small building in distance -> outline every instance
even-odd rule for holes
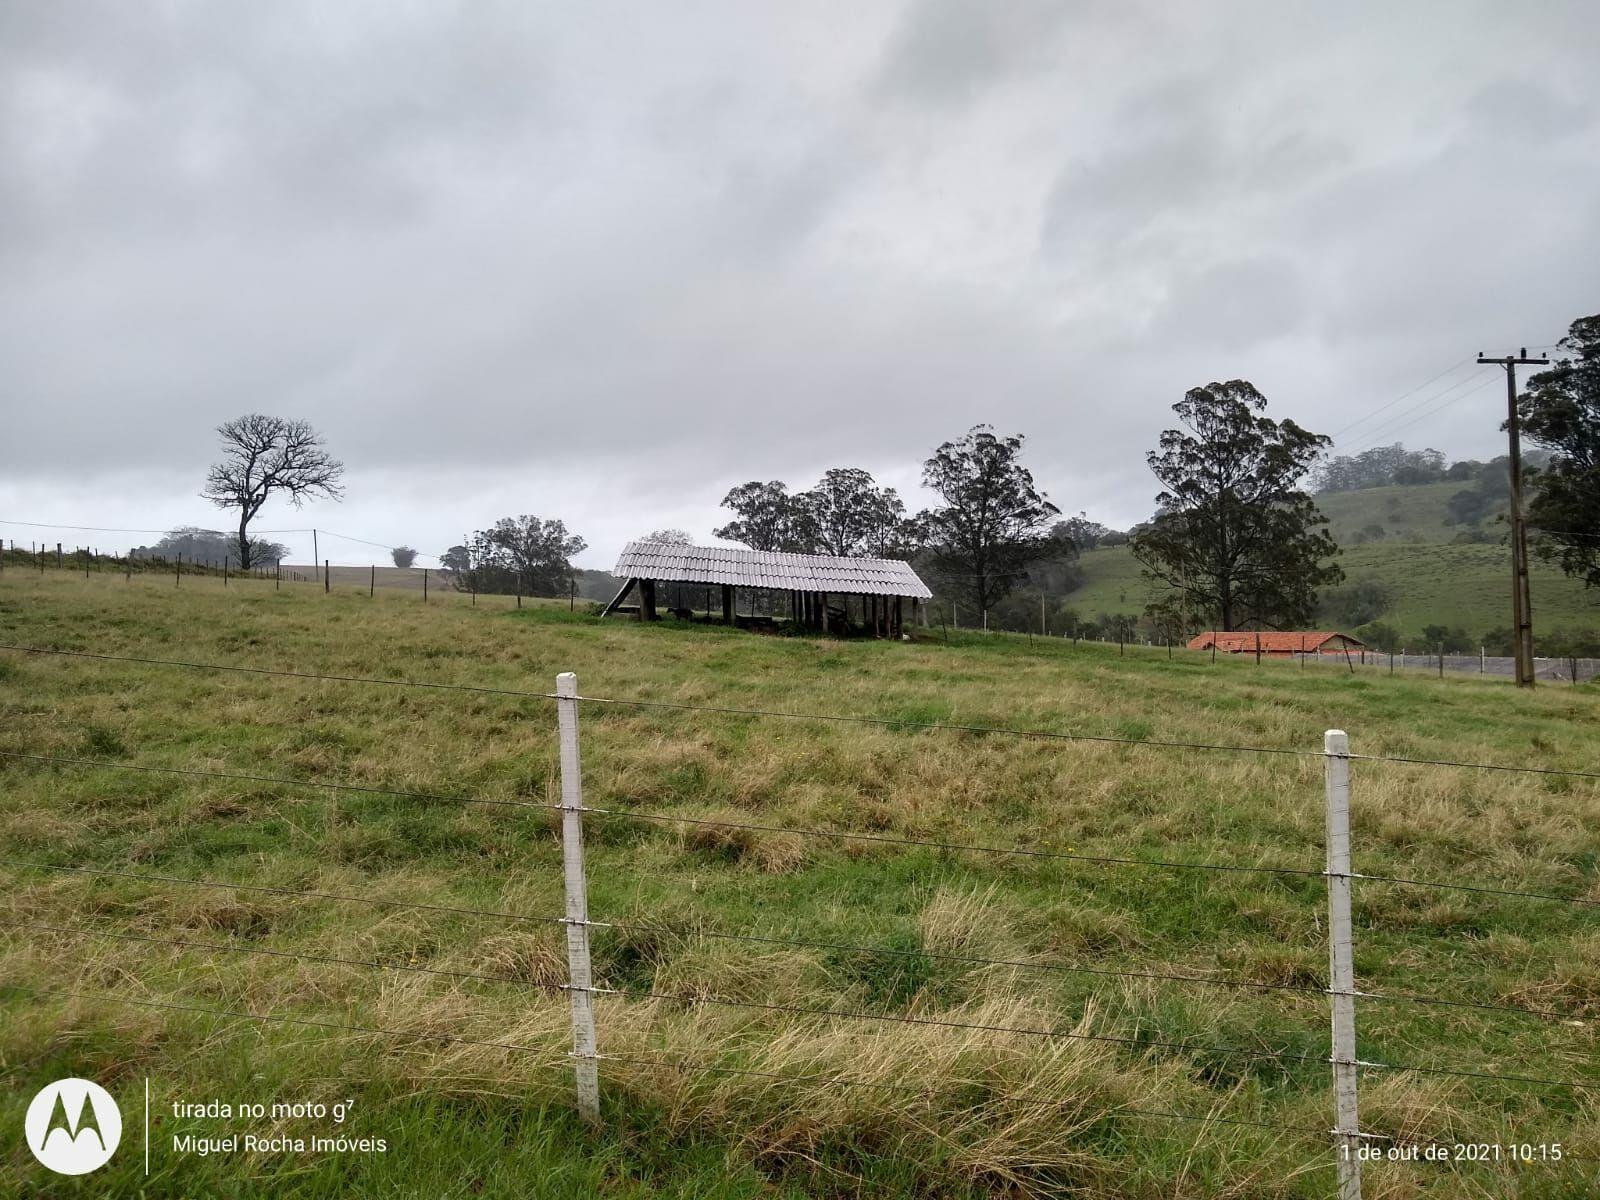
[[[1335,631],[1248,631],[1203,632],[1188,643],[1189,649],[1210,650],[1214,646],[1218,652],[1281,657],[1309,654],[1338,655],[1363,652],[1367,645],[1357,638]]]
[[[625,582],[602,615],[623,611],[642,620],[657,620],[658,584],[666,584],[688,603],[668,611],[684,619],[693,618],[700,599],[707,620],[719,610],[722,622],[775,625],[785,618],[795,627],[838,633],[855,627],[876,636],[899,637],[908,615],[915,625],[919,604],[931,598],[932,593],[907,562],[889,559],[811,555],[638,540],[625,546],[613,574]],[[639,595],[635,605],[623,606],[635,590]],[[742,606],[748,615],[736,615]]]

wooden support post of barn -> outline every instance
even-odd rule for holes
[[[917,602],[930,599],[930,591],[906,561],[831,555],[811,555],[647,541],[628,543],[612,573],[625,583],[604,613],[616,612],[631,587],[641,587],[640,619],[654,617],[656,585],[664,582],[673,589],[675,610],[681,609],[683,588],[695,596],[704,587],[710,619],[713,587],[721,588],[723,622],[761,629],[782,623],[786,595],[789,619],[795,627],[835,634],[853,628],[858,597],[862,624],[882,638],[903,630],[905,597],[912,597],[914,620]],[[741,612],[737,588],[750,589],[749,602]]]

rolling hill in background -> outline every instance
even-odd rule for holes
[[[1465,488],[1459,481],[1319,494],[1316,499],[1343,551],[1340,561],[1347,577],[1341,591],[1370,580],[1384,599],[1376,619],[1420,640],[1422,628],[1433,624],[1464,629],[1475,638],[1510,626],[1510,564],[1502,502],[1490,506],[1475,524],[1451,523],[1450,500]],[[1067,596],[1065,604],[1087,621],[1101,614],[1140,614],[1151,595],[1127,547],[1089,550],[1079,558],[1086,582]],[[1536,634],[1600,628],[1600,595],[1534,557],[1530,569]],[[1344,619],[1325,602],[1324,623],[1339,626],[1358,624]]]

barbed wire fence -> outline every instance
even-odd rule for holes
[[[474,570],[452,571],[439,556],[417,553],[437,565],[400,568],[326,558],[286,568],[281,560],[241,570],[227,554],[219,558],[103,553],[94,547],[32,541],[25,551],[12,538],[9,552],[0,538],[0,573],[9,553],[13,564],[42,573],[51,568],[91,574],[121,571],[129,583],[136,576],[164,574],[179,588],[185,576],[221,579],[223,587],[241,577],[282,584],[313,584],[325,593],[363,591],[374,597],[378,590],[419,592],[424,603],[439,592],[464,595],[476,607],[482,581]],[[1039,630],[990,627],[986,617],[980,626],[962,627],[955,602],[949,602],[950,628],[961,634],[1089,643],[1158,656],[1200,662],[1254,659],[1256,664],[1295,665],[1301,670],[1320,668],[1374,674],[1405,672],[1512,678],[1516,659],[1507,655],[1490,655],[1483,645],[1476,654],[1438,646],[1385,651],[1370,647],[1342,652],[1324,650],[1232,649],[1223,651],[1137,636],[1134,617],[1119,618],[1116,635],[1075,620],[1068,630],[1051,629],[1047,620]],[[1600,679],[1600,658],[1565,652],[1535,656],[1535,677],[1546,682],[1579,684]],[[35,522],[0,521],[0,525],[83,532],[162,533],[154,529],[49,525]],[[595,601],[574,581],[566,595],[542,598],[566,601],[570,610]],[[319,528],[318,534],[363,547],[388,549],[383,543]],[[520,610],[525,593],[518,587],[481,593],[506,597]],[[261,536],[314,532],[309,529],[260,530]],[[696,595],[701,585],[682,584],[685,595]],[[708,597],[704,611],[708,621],[717,615]],[[234,536],[226,531],[196,528],[197,533]]]
[[[287,585],[309,585],[325,594],[363,592],[374,598],[380,589],[387,593],[412,592],[425,604],[437,596],[460,597],[476,607],[479,595],[502,596],[520,610],[525,598],[535,598],[520,574],[505,571],[498,585],[481,570],[453,564],[441,556],[412,551],[417,559],[430,559],[434,565],[390,566],[370,560],[363,562],[347,554],[336,558],[314,553],[312,562],[291,563],[289,559],[263,559],[241,569],[236,556],[227,552],[202,556],[182,552],[164,553],[106,552],[94,546],[32,540],[24,548],[12,537],[9,550],[0,537],[0,575],[19,568],[42,575],[48,570],[84,575],[121,574],[128,584],[155,576],[181,590],[185,580],[220,580],[223,587],[247,579],[271,584],[276,591]],[[382,543],[326,529],[261,529],[260,536],[311,533],[352,545],[393,551]],[[49,525],[33,522],[0,521],[0,525],[83,532],[161,533],[153,529]],[[546,600],[565,601],[571,611],[596,599],[584,594],[576,576],[562,595],[538,597]],[[192,527],[190,533],[232,538],[231,532]]]
[[[354,782],[165,766],[0,749],[0,759],[64,769],[101,769],[381,796],[432,804],[522,808],[560,816],[565,914],[536,914],[13,857],[0,857],[0,864],[17,871],[111,878],[392,909],[447,913],[564,929],[568,977],[561,983],[378,959],[364,959],[45,921],[5,920],[7,929],[216,953],[241,954],[522,987],[568,996],[576,1106],[584,1120],[600,1120],[600,1065],[615,1062],[766,1079],[777,1084],[892,1090],[932,1098],[926,1088],[844,1076],[764,1071],[665,1053],[654,1059],[602,1051],[595,999],[650,1000],[857,1022],[949,1028],[987,1034],[1206,1054],[1249,1061],[1331,1066],[1334,1124],[1321,1128],[1223,1115],[1119,1106],[1113,1113],[1145,1119],[1261,1128],[1322,1141],[1329,1146],[1341,1197],[1359,1197],[1362,1160],[1382,1159],[1382,1144],[1448,1147],[1464,1139],[1430,1134],[1402,1139],[1362,1130],[1358,1117],[1359,1078],[1368,1073],[1404,1073],[1600,1095],[1600,1082],[1451,1064],[1363,1059],[1356,1051],[1357,1004],[1393,1004],[1472,1010],[1558,1024],[1582,1020],[1574,1011],[1437,994],[1360,989],[1354,979],[1353,887],[1368,883],[1560,904],[1588,913],[1600,907],[1600,899],[1455,879],[1425,879],[1358,872],[1352,868],[1349,814],[1352,761],[1599,780],[1600,771],[1355,753],[1343,731],[1328,730],[1322,749],[1239,745],[701,704],[581,694],[574,674],[562,673],[552,692],[419,680],[389,679],[164,659],[53,647],[0,644],[3,652],[338,683],[502,695],[546,701],[556,705],[560,803],[391,788]],[[1322,866],[1199,861],[1091,854],[591,806],[584,802],[579,714],[583,705],[660,710],[1054,741],[1103,743],[1154,750],[1317,758],[1323,763],[1327,858]],[[1121,870],[1222,873],[1325,881],[1328,895],[1329,986],[1264,982],[1188,971],[1134,970],[1086,962],[1033,961],[937,950],[892,948],[839,941],[595,919],[589,914],[584,846],[585,824],[597,820],[777,833],[827,841],[872,843],[992,857],[1051,860]],[[1053,974],[1155,981],[1328,998],[1332,1034],[1329,1054],[1086,1031],[1080,1027],[1026,1026],[742,998],[708,992],[609,987],[594,980],[589,933],[598,929],[698,936],[741,944],[831,951],[889,958],[912,956],[972,966],[1002,966]],[[547,1046],[428,1033],[70,989],[42,988],[7,982],[0,987],[25,994],[81,999],[397,1038],[552,1055]],[[1015,1093],[994,1098],[1022,1105],[1060,1103],[1060,1098]],[[1562,1162],[1596,1163],[1600,1158],[1564,1153]]]

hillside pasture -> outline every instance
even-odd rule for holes
[[[87,653],[539,693],[573,670],[585,695],[694,707],[581,706],[586,803],[657,819],[586,818],[592,919],[598,982],[627,994],[597,999],[604,1125],[591,1133],[574,1118],[561,926],[517,919],[563,913],[559,840],[546,805],[559,801],[552,703],[538,696],[308,679],[0,650],[0,750],[78,762],[0,758],[5,922],[0,948],[0,1060],[9,1074],[0,1175],[28,1195],[39,1173],[17,1132],[27,1096],[62,1074],[90,1076],[131,1099],[149,1077],[157,1121],[150,1180],[135,1151],[53,1194],[268,1194],[291,1178],[298,1195],[902,1196],[1325,1197],[1331,1190],[1323,856],[1322,733],[1344,727],[1357,753],[1593,771],[1600,760],[1600,696],[1593,687],[1527,692],[1468,679],[1361,677],[1022,638],[932,632],[912,644],[757,636],[714,627],[599,620],[555,602],[424,605],[410,594],[206,581],[206,587],[7,571],[0,581],[0,642]],[[1364,1000],[1357,1007],[1363,1060],[1570,1081],[1571,1088],[1377,1068],[1362,1072],[1362,1126],[1377,1135],[1549,1144],[1600,1157],[1600,934],[1595,907],[1360,881],[1356,894],[1358,987],[1558,1014]],[[1352,768],[1357,871],[1600,899],[1600,790],[1592,779],[1360,761]],[[195,1156],[170,1152],[172,1134],[214,1128],[162,1106],[212,1096],[355,1099],[348,1134],[388,1138],[381,1155]],[[1593,1164],[1377,1163],[1366,1169],[1369,1198],[1593,1194]],[[1302,876],[1159,868],[1092,861],[1095,857],[1295,868]],[[332,1029],[119,1003],[106,996],[327,1023]],[[1150,739],[1307,752],[1303,756],[1157,748]],[[707,707],[872,717],[875,725],[710,711]],[[1024,857],[866,839],[872,837],[1038,850]],[[1085,742],[928,726],[996,727],[1117,739]],[[280,888],[318,896],[205,888],[185,879]],[[129,765],[258,777],[140,773]]]

